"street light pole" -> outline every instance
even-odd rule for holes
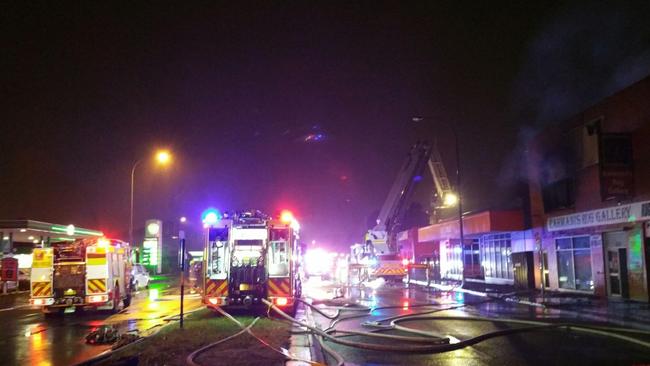
[[[138,166],[142,159],[138,159],[133,165],[131,171],[131,175],[130,198],[130,210],[129,233],[129,242],[132,247],[134,245],[133,238],[133,227],[134,205],[134,182],[135,170],[137,166]]]
[[[134,162],[131,171],[131,176],[130,199],[130,210],[129,233],[129,237],[130,245],[134,246],[133,237],[133,228],[134,206],[134,189],[135,173],[136,167],[140,164],[143,159],[139,159]],[[165,165],[169,164],[172,158],[171,154],[166,150],[160,150],[155,154],[155,158],[159,165]]]
[[[459,228],[461,251],[462,254],[464,250],[464,228],[463,217],[462,202],[463,202],[461,190],[461,174],[460,161],[459,142],[457,132],[454,126],[450,125],[451,130],[453,131],[455,143],[456,173],[457,194],[458,198],[458,202],[457,204],[458,208]],[[465,277],[464,272],[464,268],[463,266],[462,281],[464,282]],[[462,260],[464,261],[464,254]]]

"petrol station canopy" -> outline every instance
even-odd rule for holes
[[[2,243],[2,249],[6,249],[8,243],[10,248],[14,243],[48,244],[53,242],[70,241],[75,239],[95,236],[100,237],[104,235],[101,231],[77,227],[71,224],[66,225],[50,223],[39,221],[22,219],[24,220],[0,220],[0,231]]]

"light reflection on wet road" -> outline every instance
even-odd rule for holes
[[[155,326],[165,324],[164,318],[178,314],[180,304],[177,292],[163,292],[163,289],[154,288],[150,290],[142,290],[133,298],[131,306],[120,313],[112,315],[106,312],[90,311],[66,314],[57,318],[45,318],[38,309],[24,307],[8,311],[0,312],[0,361],[0,365],[22,365],[26,364],[47,366],[66,365],[77,363],[97,355],[110,347],[109,345],[89,345],[85,343],[85,336],[94,329],[105,324],[115,325],[120,332],[135,331],[145,332]],[[185,295],[185,312],[201,307],[199,295]]]
[[[508,365],[531,364],[543,365],[550,364],[587,364],[598,363],[615,364],[650,363],[650,352],[645,348],[603,337],[598,337],[575,331],[546,330],[491,339],[466,348],[439,354],[421,354],[366,351],[327,342],[351,364],[390,365]],[[316,285],[309,283],[305,286],[305,295],[310,296],[314,288],[319,296],[313,303],[325,309],[330,305],[360,305],[376,308],[390,306],[390,309],[376,309],[366,316],[339,321],[335,329],[366,332],[372,329],[361,325],[367,321],[375,321],[381,318],[429,311],[445,308],[455,308],[432,314],[437,316],[511,318],[535,320],[547,322],[577,322],[585,324],[604,324],[609,320],[607,316],[596,317],[592,314],[572,309],[534,307],[456,292],[442,292],[415,286],[408,287],[403,284],[388,284],[379,282],[367,287],[341,287],[328,283],[321,282]],[[452,343],[478,336],[486,333],[517,326],[494,322],[483,322],[455,320],[419,320],[399,323],[410,328],[430,332],[450,338]],[[330,321],[313,312],[316,322],[324,329],[330,325]],[[354,335],[347,339],[362,342],[380,343],[384,342]],[[391,330],[388,334],[407,334]],[[641,324],[634,324],[639,329]],[[326,294],[331,295],[328,301]],[[611,323],[618,325],[619,321]],[[633,324],[622,322],[629,326]]]

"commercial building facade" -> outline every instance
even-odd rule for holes
[[[649,302],[648,281],[650,250],[650,112],[650,76],[602,101],[567,121],[548,127],[528,144],[527,155],[531,216],[535,246],[542,249],[541,256],[535,256],[535,263],[544,265],[543,275],[536,275],[536,284],[553,290],[585,293],[614,298],[625,298]]]
[[[528,253],[522,257],[533,259],[533,244],[532,231],[524,229],[523,213],[517,209],[508,211],[485,211],[468,215],[463,218],[463,231],[464,243],[460,241],[459,220],[452,220],[402,232],[397,236],[402,256],[417,264],[427,264],[431,281],[443,281],[450,280],[515,285],[522,281],[528,283],[528,277],[517,280],[517,267],[513,260],[513,253]],[[424,280],[424,270],[412,271],[413,279]]]

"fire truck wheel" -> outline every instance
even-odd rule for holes
[[[126,308],[130,306],[132,297],[131,292],[128,292],[127,295],[123,301],[123,307]]]

